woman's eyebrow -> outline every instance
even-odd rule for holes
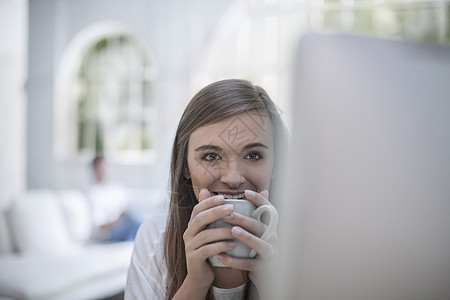
[[[260,147],[262,147],[268,149],[270,148],[264,144],[260,143],[252,143],[247,145],[243,148],[243,150],[247,150],[251,148]]]
[[[209,150],[221,151],[223,149],[219,147],[214,145],[203,145],[198,147],[194,150],[196,151]]]

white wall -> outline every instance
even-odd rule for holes
[[[24,89],[26,73],[27,9],[26,0],[2,0],[0,3],[0,208],[7,205],[11,201],[11,197],[22,190],[25,185],[25,98]]]
[[[53,154],[53,115],[55,79],[60,61],[65,49],[75,35],[87,26],[105,20],[121,22],[127,25],[144,44],[151,50],[158,67],[158,77],[155,83],[155,95],[159,118],[159,130],[157,134],[157,147],[158,159],[151,165],[112,165],[112,171],[117,179],[131,186],[165,188],[167,183],[171,144],[176,123],[185,105],[191,96],[189,86],[193,70],[204,55],[202,51],[213,33],[215,26],[232,1],[226,0],[215,1],[203,0],[152,0],[119,0],[115,1],[105,0],[46,0],[34,1],[30,0],[29,28],[30,32],[29,45],[29,74],[27,88],[28,99],[27,152],[28,165],[27,188],[46,188],[85,187],[91,179],[85,162],[55,160]]]

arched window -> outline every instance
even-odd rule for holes
[[[64,131],[60,129],[56,142],[56,148],[58,156],[66,159],[77,158],[91,158],[95,155],[104,155],[117,162],[139,162],[151,160],[154,155],[154,143],[156,128],[156,115],[152,89],[155,76],[155,68],[145,50],[132,35],[122,31],[114,33],[99,35],[92,39],[72,55],[78,55],[71,67],[70,74],[66,78],[67,82],[63,83],[65,89],[60,92],[59,106],[58,113],[66,117],[57,118],[59,124]]]

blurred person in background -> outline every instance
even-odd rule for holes
[[[93,238],[100,241],[109,242],[130,241],[134,239],[141,222],[129,212],[127,212],[128,199],[125,187],[110,180],[109,175],[109,168],[104,156],[96,156],[93,160],[91,164],[94,182],[88,189],[87,194],[91,205],[94,227]]]

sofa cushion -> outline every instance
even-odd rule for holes
[[[97,299],[112,295],[124,289],[126,281],[126,276],[132,254],[133,242],[123,242],[111,244],[88,245],[68,254],[46,255],[10,255],[0,256],[0,297],[10,297],[16,299],[59,299]]]
[[[9,218],[12,236],[17,250],[25,254],[44,254],[65,253],[73,249],[74,245],[70,237],[66,222],[58,199],[54,191],[47,190],[36,190],[25,192],[16,199],[10,211]]]
[[[74,242],[83,244],[90,240],[93,229],[93,221],[91,208],[85,194],[79,190],[71,189],[61,190],[58,192],[62,206],[69,232]]]

